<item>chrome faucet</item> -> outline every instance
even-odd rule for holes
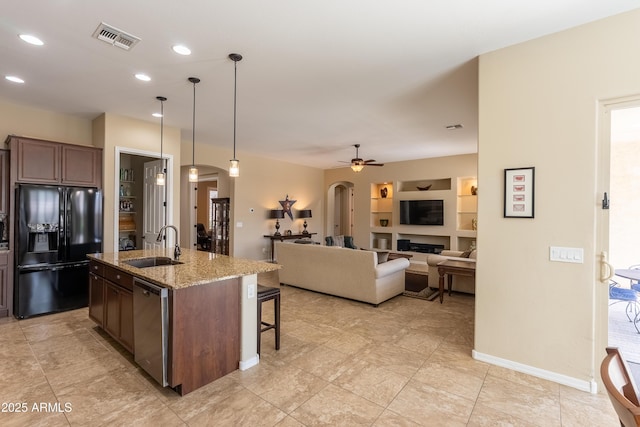
[[[171,225],[164,225],[160,230],[157,237],[156,242],[161,242],[162,241],[163,231],[168,228],[172,228],[175,232],[176,236],[176,241],[174,249],[174,259],[177,260],[181,254],[181,251],[179,245],[178,229],[175,226]]]

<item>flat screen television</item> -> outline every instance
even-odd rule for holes
[[[444,225],[444,217],[443,200],[400,200],[400,224],[419,225]]]

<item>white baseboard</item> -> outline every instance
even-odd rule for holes
[[[516,371],[564,385],[583,391],[593,393],[597,393],[597,384],[595,380],[588,381],[575,378],[549,371],[522,364],[505,359],[489,355],[472,350],[472,357],[477,360]]]
[[[256,356],[245,361],[240,360],[239,365],[239,369],[243,371],[248,369],[259,364],[259,355],[256,355]]]

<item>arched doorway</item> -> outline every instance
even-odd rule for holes
[[[354,184],[350,182],[345,181],[332,184],[328,189],[327,198],[327,215],[326,236],[345,235],[353,235],[353,225],[354,213],[353,192]]]

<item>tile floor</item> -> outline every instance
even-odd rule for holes
[[[263,333],[261,364],[246,371],[237,371],[183,397],[168,389],[162,389],[134,364],[130,355],[88,320],[86,309],[20,321],[9,319],[0,321],[0,369],[2,406],[0,426],[99,426],[103,425],[176,426],[356,426],[615,426],[620,425],[605,394],[594,395],[473,360],[470,356],[473,340],[473,297],[459,294],[446,298],[443,304],[399,296],[375,308],[369,305],[314,293],[290,287],[282,287],[282,342],[280,351],[274,351],[273,330]],[[277,285],[277,273],[260,277],[261,283]],[[26,412],[14,412],[25,402]]]

